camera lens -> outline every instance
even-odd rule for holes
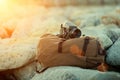
[[[79,38],[81,35],[81,31],[79,29],[75,28],[71,30],[70,33],[70,38]]]

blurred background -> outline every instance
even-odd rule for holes
[[[36,76],[33,75],[37,74],[35,72],[36,64],[33,63],[25,66],[28,66],[24,68],[25,64],[31,62],[36,56],[37,45],[38,45],[40,37],[41,36],[46,33],[55,34],[59,33],[60,29],[60,25],[65,23],[66,22],[70,22],[80,28],[83,34],[90,36],[92,36],[98,38],[101,43],[103,48],[106,49],[110,48],[111,49],[107,51],[111,54],[109,55],[108,56],[108,62],[112,65],[120,65],[120,53],[119,55],[120,49],[119,50],[120,45],[120,0],[0,0],[0,71],[3,71],[12,69],[16,69],[14,73],[14,74],[18,80],[65,80],[79,80],[77,79],[86,80],[120,80],[120,75],[116,75],[111,72],[111,74],[107,76],[100,72],[100,74],[96,71],[90,71],[80,69],[80,70],[68,68],[64,69],[64,67],[57,70],[57,67],[56,70],[54,68],[44,74]],[[5,78],[5,77],[1,75],[0,76],[1,77]],[[6,79],[1,79],[0,77],[0,79],[1,80],[6,80]],[[34,78],[32,79],[31,78],[34,76]],[[93,73],[95,74],[90,74]]]
[[[7,3],[8,4],[14,3],[17,4],[15,3],[20,4],[25,4],[23,5],[30,4],[36,4],[34,5],[38,4],[37,5],[52,6],[59,6],[74,5],[115,5],[120,4],[120,0],[0,0],[0,5],[3,5]]]
[[[71,21],[79,26],[81,23],[82,18],[80,18],[80,16],[89,17],[88,15],[91,14],[93,15],[101,13],[103,15],[110,12],[115,11],[120,12],[120,6],[119,8],[120,0],[0,0],[0,37],[1,39],[5,38],[14,37],[23,36],[27,34],[27,32],[23,32],[25,31],[20,29],[29,29],[35,30],[28,35],[34,34],[34,32],[36,29],[38,30],[42,28],[43,27],[44,27],[44,31],[43,29],[38,32],[38,33],[43,34],[47,30],[50,31],[47,29],[49,25],[55,28],[54,26],[58,26],[57,27],[62,23],[66,21]],[[23,34],[18,34],[22,32]],[[18,31],[22,30],[21,31],[21,32]],[[56,30],[58,30],[57,28]],[[28,33],[30,33],[29,31]],[[33,28],[34,26],[34,29]],[[39,26],[39,29],[38,28]],[[46,26],[46,29],[45,28]]]
[[[33,4],[34,3],[35,4],[49,6],[59,6],[72,5],[115,5],[120,3],[120,0],[8,0],[10,1],[22,4]]]

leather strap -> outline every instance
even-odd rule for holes
[[[100,55],[106,55],[106,51],[102,48],[100,42],[98,41],[97,40],[98,52]]]
[[[89,45],[89,39],[90,39],[87,35],[84,40],[84,42],[82,50],[82,54],[84,57],[87,49],[88,43]]]
[[[62,53],[62,45],[65,40],[66,42],[66,39],[63,39],[59,42],[58,47],[58,53]]]
[[[38,71],[36,66],[36,71],[37,73],[41,73],[48,69],[50,67],[44,67],[40,70]]]

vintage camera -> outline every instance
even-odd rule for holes
[[[77,26],[66,24],[63,26],[63,24],[61,24],[60,34],[57,35],[61,38],[68,39],[75,38],[79,38],[81,35],[81,30],[77,28]]]

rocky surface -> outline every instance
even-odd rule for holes
[[[30,80],[119,80],[120,78],[120,74],[118,73],[116,73],[112,72],[114,73],[107,72],[103,73],[105,72],[101,72],[94,70],[89,70],[83,69],[76,67],[53,67],[55,68],[50,68],[44,72],[39,74],[37,74]]]
[[[100,42],[103,48],[105,49],[112,45],[113,43],[109,37],[104,33],[107,31],[103,30],[104,28],[103,29],[100,27],[94,28],[96,27],[89,27],[81,29],[83,34],[84,35],[98,38],[98,39]]]
[[[21,67],[26,64],[32,61],[32,59],[33,61],[36,55],[36,48],[38,43],[37,43],[39,39],[37,38],[32,38],[16,39],[11,39],[13,38],[9,39],[0,40],[0,45],[1,43],[0,48],[0,58],[1,56],[0,61],[0,71],[6,70],[8,69],[12,69],[16,68]]]
[[[120,55],[119,57],[120,53],[120,48],[119,50],[120,44],[120,38],[116,41],[115,42],[107,51],[107,59],[106,57],[107,63],[109,63],[110,65],[119,66],[120,64]]]
[[[36,64],[37,66],[36,62],[32,62],[32,63],[27,64],[27,66],[20,67],[20,68],[16,70],[15,69],[13,73],[17,79],[18,80],[30,80],[36,73]]]
[[[100,72],[95,70],[91,70],[74,67],[60,67],[50,68],[44,72],[40,74],[36,73],[36,68],[35,68],[37,64],[36,62],[31,63],[31,61],[35,60],[36,54],[37,45],[39,41],[41,35],[45,34],[46,33],[56,34],[58,33],[60,28],[60,24],[66,22],[66,21],[70,21],[74,23],[82,30],[82,34],[84,34],[90,36],[97,37],[98,39],[101,43],[103,48],[107,50],[107,62],[112,65],[120,65],[119,56],[119,46],[120,28],[119,30],[120,24],[120,17],[119,19],[120,14],[120,10],[119,6],[96,6],[98,7],[90,6],[89,8],[84,6],[76,6],[56,7],[52,7],[48,8],[44,7],[30,5],[28,6],[23,6],[25,7],[19,6],[12,6],[18,8],[10,8],[11,10],[10,12],[5,11],[5,15],[1,16],[0,25],[0,38],[0,73],[2,72],[1,71],[10,70],[14,69],[13,75],[19,80],[119,80],[120,78],[120,74],[116,72]],[[9,13],[9,18],[8,16],[7,12],[8,13]]]
[[[40,5],[44,5],[48,7],[49,6],[60,6],[73,5],[112,5],[119,4],[120,2],[119,0],[74,0],[76,1],[72,0],[48,0],[50,1],[44,0],[39,0],[33,1],[35,0],[27,1],[27,0],[24,2],[21,0],[17,0],[20,2],[18,3],[24,4],[28,3],[26,4],[32,4],[32,3]]]

